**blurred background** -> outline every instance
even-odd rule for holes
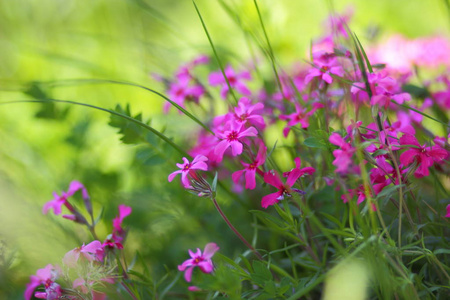
[[[41,213],[43,204],[52,199],[52,192],[66,191],[71,180],[78,180],[85,184],[93,200],[95,216],[103,210],[103,221],[98,224],[97,233],[101,239],[111,232],[111,221],[117,213],[117,206],[122,203],[132,207],[134,213],[125,221],[130,233],[124,250],[130,261],[138,250],[155,277],[165,273],[165,267],[174,270],[187,256],[187,249],[203,248],[207,242],[217,242],[223,253],[231,256],[242,252],[243,246],[231,233],[208,200],[195,197],[184,191],[177,180],[168,184],[167,175],[177,169],[174,163],[182,161],[178,153],[122,143],[116,129],[108,125],[110,118],[107,113],[84,107],[65,104],[16,103],[0,104],[0,299],[20,299],[31,274],[49,263],[60,264],[65,252],[93,240],[84,228],[51,213],[45,216]],[[152,73],[170,77],[179,65],[201,54],[213,54],[193,5],[190,0],[16,0],[0,2],[0,102],[41,98],[47,98],[76,101],[111,109],[118,104],[125,106],[129,104],[133,115],[140,113],[156,128],[186,147],[193,144],[180,139],[183,133],[187,134],[198,127],[193,121],[174,112],[168,115],[162,115],[163,99],[139,88],[112,84],[75,84],[55,87],[38,83],[71,79],[110,79],[136,83],[164,92],[163,85],[151,77]],[[259,0],[259,6],[276,56],[284,67],[307,59],[310,42],[323,32],[324,23],[331,10],[354,13],[350,25],[365,45],[381,40],[396,32],[410,38],[449,33],[448,0],[317,1]],[[250,61],[249,33],[263,36],[252,0],[197,0],[197,5],[222,58],[236,66]],[[222,192],[218,197],[225,211],[233,211],[231,221],[253,220],[241,205]],[[245,236],[251,236],[252,228],[239,228]],[[228,15],[221,2],[232,8],[234,16]],[[81,207],[81,197],[76,196],[73,201]]]

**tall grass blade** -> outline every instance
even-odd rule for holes
[[[221,71],[228,86],[230,92],[235,101],[236,106],[238,102],[238,100],[235,94],[225,73],[225,71],[222,63],[219,57],[213,42],[209,33],[207,29],[206,25],[198,8],[194,0],[192,0],[193,4],[201,22],[204,30],[214,54],[215,57],[217,61]]]
[[[49,99],[44,100],[22,100],[2,102],[0,104],[1,105],[19,103],[42,103],[48,101],[60,103],[66,103],[74,105],[78,105],[87,107],[106,112],[113,115],[123,118],[140,126],[148,130],[157,136],[177,151],[183,156],[188,157],[191,156],[187,153],[180,147],[163,134],[157,130],[146,124],[140,121],[121,113],[111,110],[103,108],[89,104],[72,101],[67,100]]]
[[[185,109],[161,93],[155,90],[142,85],[130,82],[120,81],[116,80],[102,79],[70,79],[68,80],[57,81],[41,82],[37,82],[40,84],[46,84],[52,86],[66,85],[83,84],[98,84],[107,83],[114,84],[131,86],[140,88],[150,92],[157,95],[167,101],[188,117],[201,126],[207,131],[214,134],[208,127],[197,118]]]

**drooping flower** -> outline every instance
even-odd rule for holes
[[[256,186],[256,182],[255,177],[257,172],[262,175],[264,173],[258,167],[264,164],[265,161],[267,148],[261,144],[256,158],[250,164],[243,162],[241,162],[245,169],[234,172],[232,176],[233,181],[237,184],[241,176],[245,173],[245,182],[246,180],[245,189],[254,189]]]
[[[116,248],[119,249],[123,249],[122,241],[123,241],[126,235],[126,231],[122,227],[122,223],[124,218],[130,215],[132,211],[131,207],[120,204],[118,208],[119,212],[119,215],[113,219],[113,229],[112,234],[108,235],[106,239],[102,245],[103,248],[108,247],[106,248],[112,249]]]
[[[53,209],[55,215],[59,215],[62,211],[61,207],[64,205],[71,211],[73,210],[72,206],[68,203],[67,198],[68,198],[75,194],[78,190],[82,190],[82,195],[84,199],[89,199],[88,193],[85,187],[78,181],[72,181],[69,186],[68,192],[62,192],[60,197],[56,192],[53,193],[54,199],[46,203],[43,207],[43,213],[46,214],[51,209]]]
[[[182,164],[175,164],[182,170],[178,170],[172,173],[168,176],[168,181],[171,182],[177,174],[181,173],[181,180],[185,188],[187,188],[191,187],[191,185],[189,181],[188,176],[194,174],[194,170],[202,170],[206,171],[208,168],[207,164],[204,162],[208,160],[208,158],[202,155],[197,155],[192,162],[191,164],[188,159],[184,157],[182,158],[184,163]]]
[[[284,199],[284,197],[291,197],[292,193],[292,187],[295,183],[297,179],[301,176],[301,172],[299,168],[295,168],[290,172],[285,184],[282,182],[278,174],[272,170],[264,174],[264,181],[269,184],[277,188],[278,190],[277,192],[267,195],[262,198],[261,204],[263,208],[267,208],[268,206],[273,205]]]
[[[408,134],[404,134],[400,139],[400,145],[410,145],[414,146],[403,152],[400,156],[400,162],[405,166],[410,164],[416,160],[418,167],[414,174],[418,178],[430,175],[429,174],[429,169],[433,164],[435,162],[439,162],[443,160],[447,157],[447,151],[436,145],[432,147],[428,147],[420,145],[416,138],[412,135]]]
[[[37,292],[33,295],[37,298],[42,299],[54,300],[59,299],[62,293],[60,285],[55,282],[55,281],[59,276],[61,272],[60,267],[49,264],[44,268],[37,270],[36,275],[30,276],[30,281],[27,285],[25,290],[24,295],[25,300],[31,300],[34,290],[39,286],[43,284],[45,288],[45,292]]]
[[[203,253],[198,247],[195,253],[190,250],[188,251],[191,258],[185,261],[181,265],[177,266],[179,271],[185,271],[184,277],[187,282],[190,282],[192,278],[192,272],[195,267],[199,267],[200,270],[205,273],[210,273],[214,270],[214,266],[211,259],[214,254],[220,249],[215,243],[208,243],[205,247]]]

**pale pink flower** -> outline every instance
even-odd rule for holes
[[[185,188],[191,187],[189,180],[188,175],[192,175],[194,172],[194,170],[202,170],[206,171],[208,168],[207,164],[204,162],[208,160],[208,158],[202,155],[197,155],[192,162],[191,164],[188,159],[184,157],[182,158],[184,163],[180,164],[175,164],[182,170],[178,170],[172,173],[168,176],[168,181],[171,182],[177,174],[181,174],[181,180]]]
[[[205,273],[210,273],[214,270],[214,266],[211,259],[214,254],[220,249],[215,243],[208,243],[205,247],[203,253],[198,247],[195,253],[190,250],[188,251],[191,258],[185,261],[181,265],[177,266],[179,271],[185,271],[184,277],[187,282],[190,282],[192,278],[192,272],[195,267],[199,267],[200,270]]]
[[[42,299],[54,300],[59,299],[62,293],[60,286],[55,281],[61,273],[61,269],[57,266],[55,266],[48,264],[45,268],[37,270],[36,275],[30,276],[30,283],[28,283],[25,290],[24,295],[25,300],[31,300],[34,290],[39,286],[43,284],[45,288],[45,292],[36,292],[34,296],[37,298]]]
[[[104,251],[102,245],[100,241],[95,240],[87,245],[83,245],[70,251],[66,253],[63,259],[63,263],[67,266],[71,268],[75,268],[79,259],[81,254],[88,262],[94,261],[100,261],[103,259],[103,255]]]
[[[235,72],[232,67],[228,65],[224,70],[225,76],[226,76],[231,87],[243,95],[247,97],[251,95],[251,92],[243,81],[244,80],[251,80],[251,76],[249,72],[245,71],[238,73]],[[229,89],[228,85],[221,71],[217,71],[219,72],[214,72],[209,75],[209,84],[213,86],[217,85],[221,85],[222,87],[220,94],[221,94],[221,97],[225,99],[228,93]]]

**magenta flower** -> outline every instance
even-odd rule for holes
[[[290,173],[295,169],[298,169],[300,172],[299,178],[306,174],[307,175],[311,175],[316,171],[315,168],[311,167],[309,167],[301,168],[301,161],[300,157],[298,157],[294,159],[295,165],[296,167],[290,171],[288,172],[283,173],[283,177],[289,177]]]
[[[286,197],[291,197],[292,193],[291,187],[295,184],[296,180],[301,176],[301,172],[298,168],[294,168],[290,173],[287,179],[285,185],[281,180],[278,174],[273,171],[273,170],[268,172],[264,174],[264,181],[269,184],[277,188],[278,190],[277,192],[267,195],[262,198],[261,204],[263,208],[267,208],[268,206],[273,205]]]
[[[333,81],[331,74],[341,77],[344,76],[344,72],[343,68],[339,64],[334,54],[327,53],[323,51],[320,51],[313,54],[314,59],[314,63],[316,64],[318,68],[314,68],[310,69],[305,77],[305,84],[307,84],[316,77],[321,78],[325,83],[331,84]]]
[[[237,184],[241,176],[245,173],[245,182],[246,180],[245,189],[254,189],[256,186],[256,171],[263,176],[263,173],[258,167],[264,164],[266,158],[266,154],[267,148],[261,144],[256,158],[251,164],[241,162],[245,169],[237,171],[232,174],[232,180]]]
[[[28,283],[25,290],[24,295],[25,300],[31,300],[34,291],[39,285],[44,285],[45,289],[45,292],[37,292],[33,295],[37,298],[42,299],[54,300],[59,299],[62,294],[61,287],[54,281],[58,278],[61,271],[59,267],[48,264],[45,268],[37,270],[36,275],[30,276],[30,283]]]
[[[187,188],[191,187],[188,177],[188,175],[190,175],[194,174],[194,170],[202,170],[206,171],[208,168],[207,164],[204,162],[208,160],[208,158],[202,155],[197,155],[191,163],[184,157],[182,158],[184,163],[185,164],[175,164],[182,170],[178,170],[172,173],[168,176],[168,181],[171,182],[177,174],[181,173],[181,180],[185,188]]]
[[[256,136],[258,132],[254,127],[250,127],[246,129],[244,129],[243,123],[231,122],[230,123],[231,128],[229,130],[225,130],[223,133],[217,131],[216,136],[220,139],[222,139],[215,148],[214,153],[217,157],[217,161],[220,162],[222,161],[224,153],[231,146],[233,157],[241,154],[243,150],[243,147],[241,139],[247,136]]]
[[[390,77],[380,74],[370,73],[368,76],[368,80],[372,94],[370,105],[378,105],[386,108],[390,105],[391,99],[401,104],[406,101],[412,100],[410,94],[406,93],[401,93],[401,89],[399,83],[394,79]],[[355,98],[362,102],[369,99],[366,89],[365,83],[361,82],[357,82],[352,85],[351,92],[355,97]]]
[[[128,206],[121,204],[120,204],[118,208],[119,212],[119,216],[113,219],[113,226],[115,231],[119,232],[123,231],[122,227],[121,226],[122,223],[124,218],[130,215],[132,211],[132,208]]]
[[[448,205],[447,205],[446,209],[446,213],[445,217],[448,218],[450,218],[450,204]]]
[[[251,92],[242,80],[251,80],[251,76],[249,72],[245,71],[244,72],[236,73],[231,66],[227,66],[224,71],[225,75],[226,76],[231,87],[240,93],[245,96],[250,96]],[[225,99],[228,93],[229,89],[228,85],[221,71],[217,71],[219,72],[214,72],[209,75],[209,83],[213,86],[217,85],[221,85],[222,87],[220,94],[223,99]]]
[[[179,271],[185,271],[184,277],[187,282],[191,282],[192,274],[193,270],[196,266],[199,267],[202,272],[206,273],[210,273],[214,270],[214,266],[211,260],[212,256],[220,249],[215,243],[208,243],[205,247],[203,253],[198,247],[196,253],[195,253],[190,250],[188,251],[191,257],[191,258],[185,261],[181,265],[177,266]]]
[[[425,145],[421,146],[417,140],[413,135],[405,134],[400,139],[400,145],[410,145],[415,146],[405,151],[405,152],[400,155],[400,162],[405,166],[410,164],[416,160],[418,167],[414,174],[418,178],[430,175],[429,174],[429,169],[433,164],[435,162],[439,162],[443,160],[447,157],[447,151],[436,145],[432,147],[425,147]]]
[[[265,126],[264,118],[260,115],[255,113],[256,111],[264,109],[264,105],[261,103],[257,103],[253,105],[248,98],[243,97],[239,100],[238,105],[235,109],[235,117],[237,122],[249,123],[253,125],[263,129]]]
[[[281,115],[278,117],[282,120],[288,120],[287,126],[284,128],[283,133],[284,136],[287,137],[290,131],[291,127],[301,123],[301,128],[308,128],[309,126],[309,122],[308,120],[309,116],[313,115],[316,110],[325,107],[320,103],[316,103],[312,104],[313,109],[308,112],[307,112],[306,108],[300,106],[300,104],[296,103],[295,106],[296,111],[294,113],[287,115]]]
[[[78,190],[82,190],[82,195],[84,199],[89,199],[88,193],[85,187],[80,182],[76,181],[72,181],[69,186],[68,192],[62,192],[61,197],[55,192],[53,192],[54,199],[46,203],[43,207],[43,213],[46,214],[51,209],[53,209],[55,215],[60,215],[62,210],[61,208],[64,204],[70,211],[74,211],[73,210],[72,206],[68,203],[67,198],[68,198],[75,194]]]
[[[83,245],[70,251],[66,253],[63,259],[63,263],[67,266],[71,268],[75,268],[79,259],[81,254],[89,262],[94,260],[99,261],[103,260],[103,255],[104,251],[102,245],[100,241],[95,240],[87,245]]]
[[[333,153],[335,159],[332,164],[337,167],[336,172],[345,173],[349,171],[352,164],[352,159],[353,153],[357,150],[352,147],[350,143],[345,142],[343,138],[337,133],[332,133],[329,138],[330,143],[339,146],[341,149],[334,150]]]

